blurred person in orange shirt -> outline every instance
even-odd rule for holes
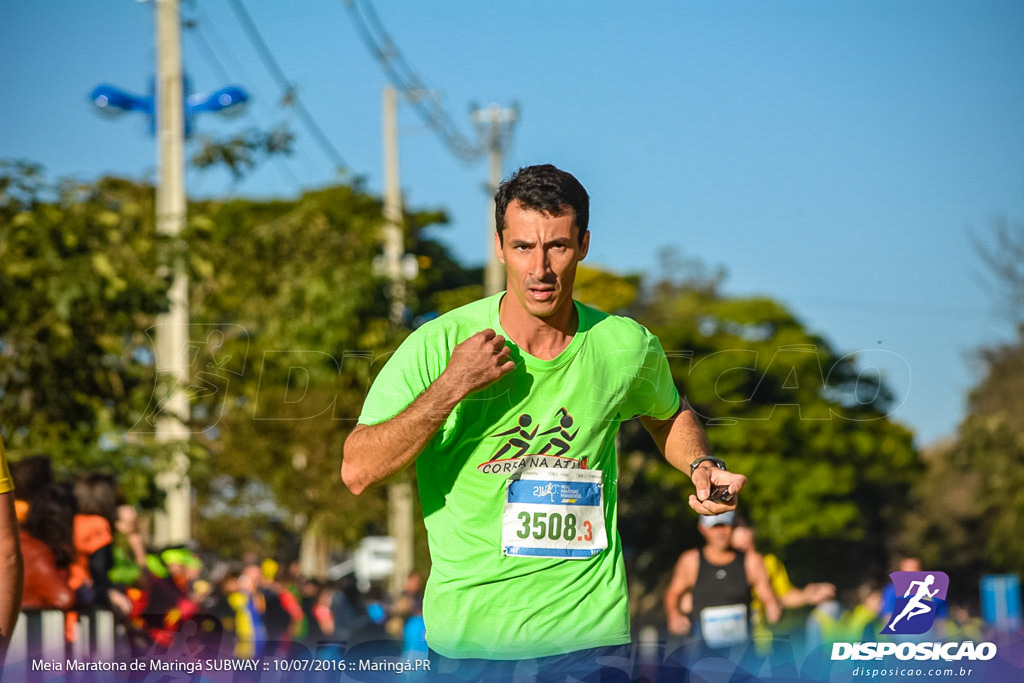
[[[73,538],[76,554],[70,569],[69,583],[76,594],[78,605],[82,607],[106,607],[110,605],[109,593],[111,586],[108,574],[114,563],[113,551],[114,527],[118,519],[117,487],[113,476],[99,473],[90,473],[74,480],[73,489],[77,507],[73,527]]]
[[[75,557],[73,538],[73,523],[76,507],[70,486],[53,480],[52,467],[49,456],[35,454],[12,463],[11,471],[16,487],[16,506],[20,527],[19,537],[25,568],[25,574],[22,607],[26,609],[57,609],[65,612],[65,637],[70,642],[76,638],[77,616],[71,611],[75,602],[75,594],[69,583],[69,569]]]
[[[23,608],[70,610],[74,604],[74,593],[68,582],[69,568],[74,556],[72,529],[74,510],[71,494],[67,487],[61,484],[51,484],[35,494],[31,500],[26,518],[20,529],[20,541],[25,567],[25,577],[23,599]]]

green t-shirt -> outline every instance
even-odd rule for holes
[[[678,410],[679,401],[660,342],[636,321],[604,313],[576,302],[580,327],[567,348],[553,360],[539,360],[509,342],[516,369],[494,384],[463,399],[417,459],[416,472],[433,565],[423,600],[428,645],[440,654],[453,658],[516,659],[547,656],[630,641],[626,579],[617,527],[617,471],[615,438],[620,422],[639,414],[666,420]],[[543,467],[600,470],[603,484],[603,518],[608,548],[587,559],[522,557],[503,553],[502,524],[509,480],[524,464]],[[443,372],[455,346],[482,329],[490,328],[506,337],[499,324],[498,307],[502,293],[459,308],[420,327],[410,335],[381,370],[367,396],[359,423],[376,424],[399,414]]]

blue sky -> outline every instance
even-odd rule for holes
[[[765,294],[781,301],[841,353],[859,353],[863,367],[878,366],[899,397],[895,418],[914,429],[921,446],[952,434],[963,415],[964,394],[978,378],[971,350],[1009,337],[1013,330],[997,309],[995,294],[984,287],[971,235],[984,239],[997,217],[1024,219],[1024,3],[1008,1],[712,2],[377,2],[374,9],[400,51],[430,89],[437,91],[465,136],[474,136],[469,107],[518,104],[521,115],[505,160],[505,172],[530,163],[553,162],[575,173],[592,193],[592,263],[621,272],[657,270],[659,250],[667,247],[727,270],[726,292],[739,295]],[[88,92],[101,82],[144,94],[153,75],[153,4],[122,0],[82,3],[37,0],[0,3],[0,85],[8,101],[0,116],[0,156],[42,163],[51,175],[91,180],[105,173],[154,179],[155,147],[142,116],[105,119],[88,103]],[[242,0],[273,57],[337,152],[374,192],[382,188],[380,117],[384,73],[361,41],[342,0]],[[239,184],[221,172],[188,172],[193,195],[290,196],[336,179],[331,156],[302,125],[294,110],[280,105],[281,90],[244,31],[230,0],[184,2],[184,15],[195,24],[183,36],[185,66],[197,92],[237,83],[253,98],[245,114],[229,120],[209,115],[199,121],[200,132],[220,133],[286,122],[297,135],[294,157],[266,163]],[[458,162],[406,105],[400,111],[402,187],[411,208],[446,208],[452,223],[436,232],[466,262],[482,263],[487,245],[486,161]]]

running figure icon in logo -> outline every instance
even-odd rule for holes
[[[898,596],[892,618],[884,631],[899,634],[923,634],[931,628],[936,617],[937,603],[945,600],[948,588],[949,578],[944,572],[894,572],[891,577]],[[896,626],[902,621],[902,626]]]

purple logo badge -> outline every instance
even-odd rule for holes
[[[906,635],[914,635],[926,633],[934,623],[938,602],[946,599],[949,581],[948,576],[941,571],[900,571],[890,574],[896,597],[894,610],[889,622],[881,632]]]

